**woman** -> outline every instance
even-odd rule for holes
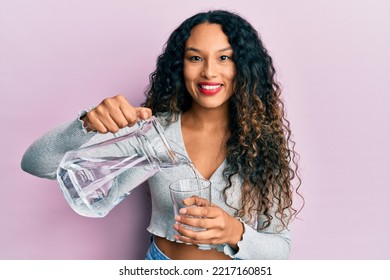
[[[213,205],[205,206],[200,198],[189,198],[184,203],[200,206],[182,209],[182,216],[172,217],[168,186],[176,177],[171,171],[157,173],[149,181],[152,197],[152,218],[148,229],[153,236],[151,246],[145,259],[288,259],[290,244],[290,235],[287,226],[296,212],[292,207],[292,179],[297,175],[293,149],[289,147],[290,139],[289,122],[284,118],[283,104],[280,98],[280,89],[274,78],[275,72],[272,62],[257,33],[249,23],[238,15],[225,11],[211,11],[198,14],[184,21],[171,35],[162,54],[158,58],[156,71],[150,75],[150,86],[143,107],[134,107],[121,95],[103,100],[97,107],[81,114],[79,119],[59,127],[45,135],[31,146],[23,158],[22,169],[41,177],[54,178],[55,171],[62,156],[66,151],[77,148],[96,137],[109,132],[114,133],[126,131],[126,127],[134,125],[138,119],[146,119],[157,113],[164,126],[166,135],[193,163],[199,176],[211,181],[213,188]],[[174,219],[182,224],[208,229],[197,233],[175,223]],[[200,250],[196,244],[215,244],[217,249]],[[45,155],[41,147],[48,149]]]

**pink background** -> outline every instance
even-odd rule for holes
[[[78,216],[67,205],[56,182],[34,177],[21,171],[20,163],[23,153],[32,142],[50,128],[75,117],[80,110],[99,103],[104,98],[121,92],[136,106],[143,100],[143,92],[156,59],[169,35],[180,22],[194,13],[212,8],[223,8],[239,12],[257,28],[275,61],[287,103],[287,111],[301,157],[302,192],[307,202],[299,220],[294,221],[291,259],[390,259],[389,183],[388,179],[390,151],[390,95],[389,89],[390,57],[390,22],[388,1],[363,0],[357,1],[312,1],[308,0],[280,1],[192,0],[136,1],[122,0],[110,1],[94,0],[40,1],[4,0],[0,2],[0,126],[1,130],[0,161],[0,259],[142,259],[148,244],[149,197],[146,188],[139,188],[105,219],[91,219]]]

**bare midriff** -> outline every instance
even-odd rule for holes
[[[195,245],[188,245],[186,244],[173,242],[161,237],[154,236],[154,240],[158,248],[169,258],[173,260],[231,260],[231,258],[226,255],[222,252],[218,251],[214,249],[208,250],[201,250]]]

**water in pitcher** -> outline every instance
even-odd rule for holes
[[[147,180],[151,176],[161,169],[158,164],[151,164],[145,156],[136,155],[132,157],[94,158],[79,158],[65,163],[66,165],[59,168],[58,175],[63,186],[65,196],[75,211],[82,215],[92,217],[100,217],[104,216],[130,193],[132,186],[136,186]],[[121,184],[117,176],[127,171],[132,173],[126,178],[126,184]]]
[[[180,154],[181,162],[174,165],[166,163],[162,164],[155,163],[151,163],[146,156],[136,155],[124,157],[82,158],[77,158],[60,164],[58,175],[59,181],[62,187],[65,198],[74,210],[81,215],[91,217],[103,217],[129,194],[134,187],[139,185],[159,171],[166,168],[171,168],[180,165],[188,166],[192,171],[197,179],[199,178],[192,163],[185,157]],[[126,179],[117,176],[122,174]]]

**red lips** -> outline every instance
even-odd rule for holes
[[[199,87],[200,92],[206,95],[214,95],[218,93],[222,88],[223,85],[221,83],[211,82],[203,82],[198,84],[198,89]]]

